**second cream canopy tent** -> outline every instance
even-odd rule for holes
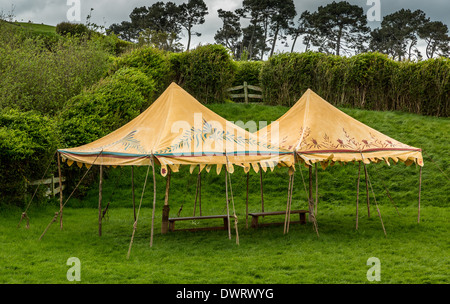
[[[394,163],[403,162],[407,165],[415,163],[422,167],[423,161],[421,149],[404,144],[364,124],[341,111],[326,101],[309,88],[292,108],[274,122],[255,133],[261,140],[266,140],[268,144],[292,151],[293,162],[302,162],[310,168],[309,199],[310,211],[312,216],[312,181],[311,172],[312,164],[320,163],[323,169],[337,162],[345,163],[352,162],[362,162],[363,164],[376,163],[384,161],[389,165],[391,159]],[[419,197],[419,213],[420,211],[420,195]]]
[[[296,153],[299,158],[308,164],[320,162],[323,168],[335,162],[346,162],[361,161],[365,163],[385,161],[388,165],[390,159],[396,163],[400,160],[408,165],[416,163],[423,167],[423,161],[421,149],[404,144],[366,125],[337,109],[311,90],[309,88],[293,107],[273,123],[255,133],[261,140],[265,140],[270,144]]]

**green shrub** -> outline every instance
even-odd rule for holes
[[[86,34],[88,34],[89,30],[86,25],[80,23],[62,22],[56,25],[56,33],[57,33],[63,36],[68,36],[66,35],[75,36],[80,36]]]
[[[302,95],[308,88],[315,90],[316,80],[315,71],[319,61],[327,55],[313,52],[307,52],[305,53],[282,53],[271,57],[264,64],[261,73],[261,82],[264,92],[264,101],[269,104],[276,105],[293,105]]]
[[[120,127],[134,118],[144,109],[149,105],[154,96],[155,88],[155,81],[136,68],[122,68],[112,75],[102,80],[89,89],[71,99],[67,108],[61,114],[60,125],[64,147],[73,147],[85,144],[93,141]]]
[[[16,203],[20,204],[23,203],[25,188],[25,182],[40,179],[51,159],[55,154],[56,149],[59,143],[59,136],[55,121],[38,113],[33,111],[23,112],[13,109],[5,109],[0,112],[0,173],[0,191],[3,202]]]
[[[223,102],[228,96],[227,89],[231,87],[236,69],[236,65],[227,49],[221,45],[207,45],[200,46],[191,51],[170,56],[171,62],[171,66],[173,71],[172,78],[186,90],[201,102],[205,104],[215,102]]]
[[[116,58],[115,59],[111,68],[110,69],[109,74],[113,74],[119,69],[127,67],[135,68],[145,74],[154,81],[155,89],[158,95],[164,91],[170,83],[172,78],[171,67],[170,69],[169,53],[157,49],[152,47],[140,47],[142,48],[135,49]]]
[[[0,108],[10,107],[26,111],[34,110],[46,115],[55,115],[63,109],[68,99],[80,93],[84,87],[88,87],[99,80],[107,70],[109,55],[96,43],[73,38],[58,40],[57,44],[53,46],[51,52],[45,45],[44,41],[38,38],[20,38],[14,39],[9,43],[0,44]]]
[[[155,90],[155,82],[148,76],[136,68],[122,68],[112,75],[100,81],[89,89],[71,99],[68,106],[61,114],[59,121],[62,143],[60,148],[65,148],[74,147],[89,143],[117,129],[130,121],[141,113],[141,111],[147,107],[153,99]],[[71,192],[84,174],[86,169],[75,166],[68,167],[63,165],[63,173],[66,178],[67,191]],[[75,196],[79,197],[85,195],[91,184],[96,180],[98,173],[98,169],[89,174],[78,187]]]

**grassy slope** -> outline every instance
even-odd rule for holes
[[[49,25],[32,23],[21,22],[17,22],[13,24],[16,24],[24,28],[37,33],[52,35],[50,34],[56,34],[56,27],[54,26]]]
[[[367,259],[374,256],[381,260],[382,270],[381,283],[448,283],[448,252],[449,182],[426,157],[423,171],[422,210],[421,224],[417,226],[418,169],[414,166],[406,167],[402,164],[389,167],[382,164],[368,166],[388,236],[384,237],[373,201],[371,207],[371,219],[367,218],[364,191],[362,187],[359,231],[355,232],[355,185],[357,170],[355,165],[335,166],[319,173],[320,204],[318,217],[320,236],[318,240],[309,222],[306,226],[292,225],[289,235],[283,235],[283,226],[245,230],[245,176],[241,170],[236,170],[232,177],[239,226],[240,246],[235,245],[234,238],[230,241],[224,231],[188,233],[182,232],[160,235],[160,221],[164,192],[164,179],[158,175],[155,244],[153,250],[148,247],[151,216],[151,182],[144,198],[137,232],[130,261],[125,260],[133,224],[130,196],[130,168],[120,168],[108,171],[104,184],[104,201],[111,201],[109,220],[105,221],[102,239],[97,236],[97,186],[82,200],[71,200],[65,210],[65,228],[60,232],[55,223],[41,242],[37,239],[50,221],[57,206],[30,209],[31,230],[16,228],[22,210],[8,209],[1,211],[0,240],[2,247],[0,254],[0,283],[66,283],[67,259],[72,256],[80,258],[82,265],[82,283],[351,283],[366,283]],[[392,112],[377,112],[343,109],[348,114],[400,141],[422,148],[445,170],[448,166],[448,149],[450,120]],[[216,104],[208,107],[230,120],[274,120],[283,114],[288,108],[256,105]],[[175,215],[183,204],[182,216],[192,216],[196,177],[183,168],[180,173],[173,175],[171,191],[171,216]],[[224,190],[224,175],[203,174],[202,199],[203,214],[225,213]],[[264,173],[265,210],[284,210],[288,182],[285,169]],[[259,177],[252,172],[250,180],[250,211],[260,210]],[[305,194],[301,176],[297,170],[293,208],[306,208]],[[137,168],[136,193],[138,203],[146,168]],[[400,217],[384,193],[381,180],[387,185],[399,210]],[[177,225],[188,227],[208,224],[203,222],[190,222]],[[266,217],[265,222],[276,219]]]

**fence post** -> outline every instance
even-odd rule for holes
[[[244,85],[244,93],[245,103],[248,104],[248,87],[247,82],[244,82],[243,87]]]

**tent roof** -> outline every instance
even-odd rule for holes
[[[389,164],[389,157],[395,162],[402,161],[408,165],[415,162],[423,166],[421,149],[406,145],[364,124],[341,111],[327,102],[309,88],[293,107],[289,110],[275,122],[260,130],[256,134],[262,140],[266,139],[271,144],[292,151],[296,151],[298,156],[304,161],[309,164],[321,162],[323,169],[330,163],[360,161],[365,163],[385,161]]]
[[[191,165],[191,173],[195,166],[199,165],[202,170],[205,166],[208,173],[212,165],[217,165],[217,174],[221,169],[222,165],[227,165],[228,172],[233,172],[233,165],[243,166],[246,172],[252,167],[258,171],[258,163],[264,170],[268,167],[272,168],[276,165],[284,165],[291,166],[292,152],[258,142],[257,137],[223,118],[206,107],[175,83],[172,83],[151,106],[134,119],[120,128],[97,140],[79,147],[58,150],[64,159],[67,159],[69,164],[76,162],[80,165],[85,164],[89,166],[93,164],[112,165],[148,165],[152,156],[161,164],[161,174],[166,175],[168,165],[174,172],[178,171],[180,165]]]

